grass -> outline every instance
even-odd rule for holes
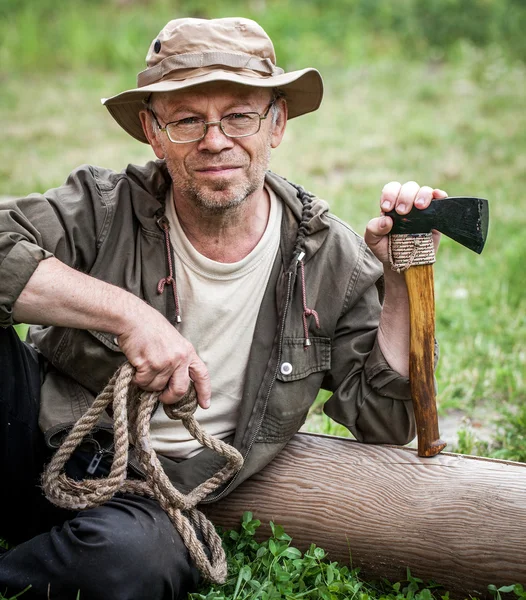
[[[4,596],[0,591],[0,600],[16,600],[17,598],[24,597],[24,594],[30,590],[31,586],[28,586],[23,590],[14,595],[8,597]]]

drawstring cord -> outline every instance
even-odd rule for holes
[[[296,259],[300,266],[301,282],[302,293],[303,311],[302,320],[303,318],[304,336],[304,348],[307,349],[311,344],[308,327],[307,317],[313,316],[315,320],[316,326],[319,330],[320,326],[319,317],[317,311],[308,307],[306,297],[305,268],[303,259],[305,254],[302,250]]]
[[[302,294],[303,312],[302,316],[304,333],[304,348],[306,349],[311,346],[311,341],[309,337],[308,323],[307,318],[313,316],[318,330],[320,326],[319,316],[316,310],[307,307],[306,290],[305,269],[303,260],[305,256],[304,245],[306,236],[308,235],[308,223],[314,217],[312,207],[314,196],[300,186],[289,182],[296,189],[298,198],[302,205],[302,213],[299,225],[294,249],[296,253],[296,261],[300,268]]]
[[[312,203],[314,196],[307,192],[300,186],[292,184],[296,188],[298,197],[302,204],[302,215],[298,230],[295,247],[298,250],[296,260],[300,267],[302,292],[303,313],[302,316],[304,332],[304,345],[305,349],[312,345],[309,336],[308,323],[307,318],[311,316],[314,317],[316,326],[319,330],[320,326],[319,316],[316,310],[312,309],[307,306],[305,273],[304,262],[305,253],[301,248],[307,233],[307,223],[312,217]],[[181,323],[180,308],[174,271],[170,244],[169,231],[169,224],[164,214],[157,222],[164,235],[166,253],[168,261],[169,275],[159,280],[157,287],[157,292],[161,295],[164,291],[166,285],[171,285],[173,294],[176,314],[176,323]]]
[[[158,294],[163,294],[166,285],[170,285],[172,288],[174,298],[176,314],[176,322],[181,323],[180,309],[175,277],[174,278],[174,273],[169,236],[169,226],[166,220],[166,217],[163,217],[157,221],[164,234],[165,240],[165,245],[169,269],[169,276],[163,278],[158,282],[157,289]]]

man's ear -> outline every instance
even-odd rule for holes
[[[271,140],[271,148],[277,148],[280,144],[283,138],[285,132],[288,115],[288,109],[287,105],[286,100],[282,99],[278,99],[276,103],[279,110],[277,118],[275,123],[272,127]]]
[[[155,154],[159,159],[164,159],[165,156],[164,151],[159,141],[157,136],[153,130],[154,125],[152,115],[146,110],[141,110],[139,114],[141,122],[142,127],[145,135]]]

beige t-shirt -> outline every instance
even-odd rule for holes
[[[178,327],[181,334],[192,343],[198,355],[205,363],[210,373],[212,390],[211,405],[208,409],[197,408],[195,417],[208,433],[221,439],[234,433],[243,390],[245,373],[259,309],[279,246],[282,204],[271,189],[266,187],[270,200],[270,212],[266,230],[255,248],[238,263],[219,263],[200,254],[192,245],[181,228],[170,191],[167,200],[166,215],[170,224],[170,235],[176,258],[176,279],[182,320]],[[151,420],[151,437],[155,452],[177,459],[190,457],[201,450],[200,444],[192,438],[180,421],[169,420],[161,405]]]

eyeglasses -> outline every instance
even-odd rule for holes
[[[259,132],[261,125],[261,121],[266,119],[275,101],[274,99],[268,106],[264,114],[260,114],[256,112],[232,113],[223,117],[218,121],[213,121],[207,122],[201,119],[194,117],[190,117],[168,123],[162,128],[155,113],[150,108],[150,111],[153,116],[160,131],[165,131],[170,141],[174,143],[188,143],[202,140],[205,136],[210,126],[214,125],[218,125],[225,136],[232,138],[238,138],[251,136]]]

